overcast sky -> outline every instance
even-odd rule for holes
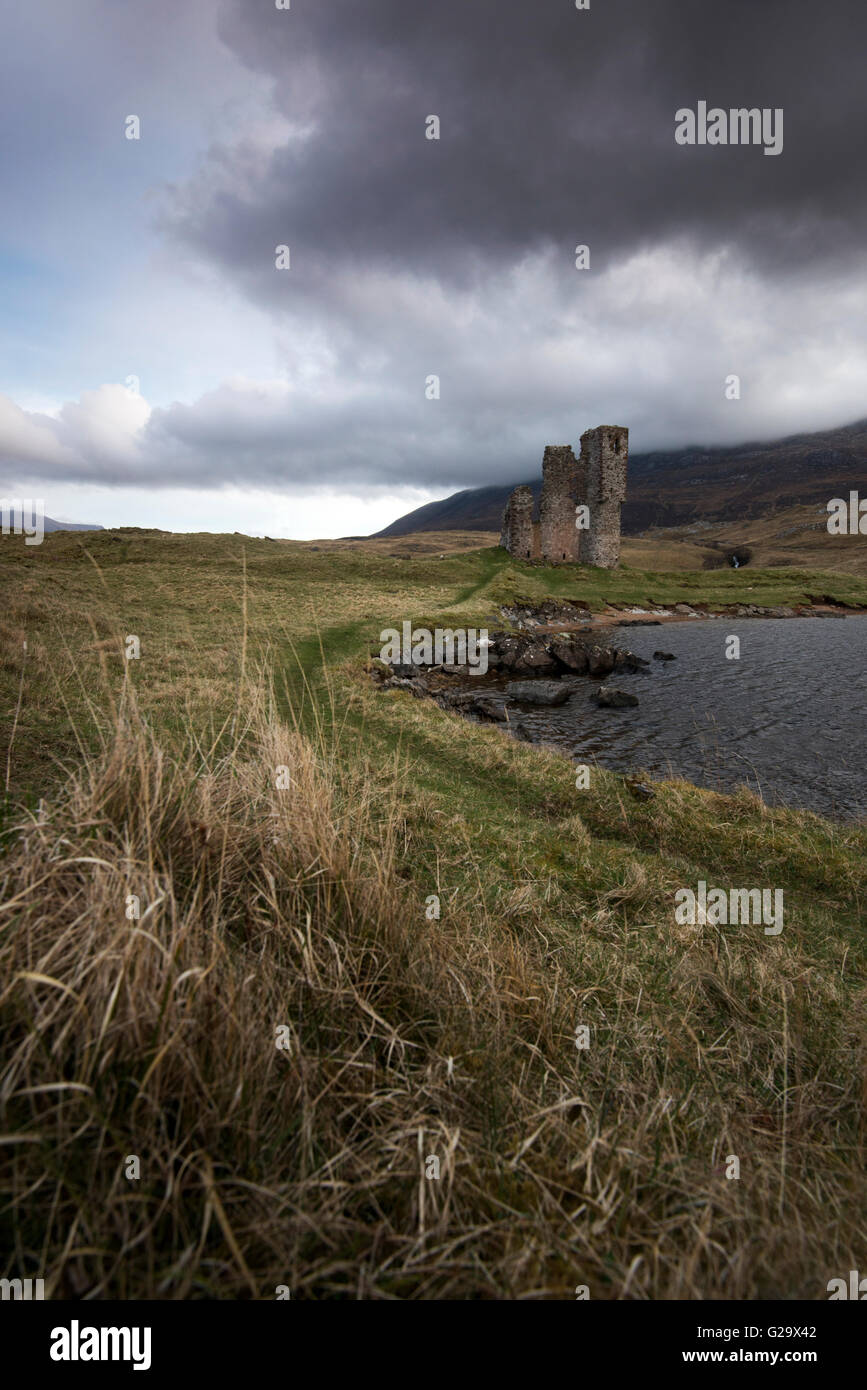
[[[0,492],[44,499],[48,514],[94,522],[308,537],[370,532],[413,507],[462,487],[520,480],[538,473],[545,444],[571,442],[599,422],[629,426],[631,450],[758,439],[845,423],[867,416],[866,7],[863,0],[599,0],[579,11],[572,0],[293,0],[285,11],[270,0],[53,0],[34,6],[3,0],[0,60],[0,292]],[[682,146],[675,141],[675,112],[699,105],[783,109],[784,144],[777,157],[756,146]],[[576,245],[590,246],[590,269],[575,269]],[[740,377],[740,400],[725,397],[729,375]],[[276,268],[276,247],[289,246],[289,269]],[[126,139],[130,115],[140,120],[140,139]],[[439,377],[439,399],[427,399],[429,377]],[[435,114],[441,138],[425,138]]]

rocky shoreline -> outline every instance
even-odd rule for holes
[[[591,612],[587,604],[580,600],[537,600],[517,598],[512,604],[501,609],[502,616],[520,630],[528,631],[549,629],[566,630],[576,625],[581,627],[644,626],[690,621],[735,618],[779,619],[800,617],[835,618],[867,614],[867,608],[843,604],[827,596],[808,595],[808,602],[793,606],[766,606],[742,603],[711,606],[706,603],[679,603],[668,606],[650,603],[640,606],[636,604],[609,604],[600,612]]]
[[[602,632],[562,631],[535,635],[518,631],[496,631],[490,636],[487,648],[488,671],[483,675],[473,674],[469,666],[373,662],[372,673],[382,690],[403,690],[475,720],[505,724],[516,737],[527,737],[519,718],[521,705],[561,705],[593,683],[589,698],[604,708],[619,709],[639,704],[637,696],[597,682],[619,672],[648,672],[653,664],[606,639]],[[671,654],[659,652],[656,658],[669,661]]]
[[[620,710],[639,705],[639,697],[604,681],[620,672],[651,672],[653,664],[614,642],[615,629],[663,625],[667,623],[728,618],[842,617],[867,612],[810,595],[810,602],[796,607],[766,607],[742,603],[711,611],[708,605],[679,603],[669,608],[610,605],[603,613],[591,613],[580,600],[517,600],[499,611],[511,628],[492,632],[487,645],[488,671],[483,675],[465,665],[388,663],[375,658],[370,666],[373,679],[383,691],[400,689],[476,721],[498,723],[517,738],[530,739],[520,719],[521,706],[559,706],[582,692],[601,709]],[[659,649],[653,653],[654,661],[674,661],[674,655]]]

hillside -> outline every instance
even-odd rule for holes
[[[46,534],[62,531],[76,532],[85,531],[99,531],[104,529],[102,526],[95,524],[56,520],[46,515],[44,518],[44,530]]]
[[[797,505],[822,504],[854,487],[867,492],[867,418],[849,426],[767,442],[715,448],[696,447],[631,455],[629,462],[629,493],[623,511],[623,532],[634,534],[652,527],[677,527],[697,521],[741,522]],[[532,488],[537,504],[541,488],[541,449],[531,477],[493,486],[464,490],[401,516],[377,535],[398,537],[417,531],[475,530],[499,532],[503,511],[510,491],[522,481]]]

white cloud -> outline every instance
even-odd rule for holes
[[[551,249],[461,292],[403,272],[386,283],[379,268],[336,274],[315,328],[297,340],[297,357],[281,376],[235,374],[192,399],[155,407],[120,384],[101,385],[48,416],[0,397],[0,465],[7,476],[43,481],[133,487],[148,483],[179,523],[171,496],[197,489],[210,494],[215,515],[226,511],[213,500],[222,488],[260,489],[267,511],[259,527],[246,502],[244,530],[267,531],[276,496],[285,498],[285,527],[309,504],[320,535],[360,529],[351,519],[357,503],[337,512],[335,498],[405,499],[413,486],[429,498],[465,486],[517,480],[535,474],[546,442],[576,442],[583,429],[606,421],[630,427],[632,451],[691,443],[737,442],[848,422],[862,415],[867,349],[860,328],[867,310],[867,283],[849,279],[807,286],[764,281],[725,253],[700,254],[672,244],[641,252],[599,273],[566,272]],[[725,400],[725,379],[732,372],[741,378],[741,400]],[[425,379],[435,373],[441,376],[441,399],[425,399]]]
[[[0,395],[0,461],[13,461],[17,465],[31,465],[34,474],[41,475],[42,468],[75,467],[75,454],[63,445],[59,438],[56,424],[52,418],[40,413],[23,410],[7,397]]]
[[[124,469],[141,463],[141,436],[151,414],[151,408],[137,390],[115,384],[105,384],[94,390],[84,392],[79,402],[65,403],[59,412],[58,420],[62,433],[80,456],[116,469],[122,474]]]
[[[406,489],[373,497],[339,492],[327,492],[305,497],[290,497],[282,493],[237,487],[210,489],[78,486],[61,483],[48,485],[41,494],[46,514],[56,519],[98,524],[107,528],[133,526],[180,532],[208,532],[303,540],[370,534],[383,528],[401,514],[434,499],[435,494],[421,489]],[[17,486],[7,489],[6,496],[29,496],[27,489]]]

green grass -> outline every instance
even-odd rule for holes
[[[332,550],[235,536],[175,535],[130,529],[78,537],[67,532],[48,535],[41,547],[25,547],[22,539],[7,536],[0,547],[0,576],[6,601],[0,625],[0,701],[12,720],[20,691],[28,712],[17,728],[9,784],[19,792],[42,787],[58,763],[68,767],[80,749],[73,729],[85,730],[91,715],[90,689],[97,670],[122,671],[121,639],[131,633],[141,638],[142,659],[129,667],[144,708],[161,724],[179,729],[190,714],[210,727],[230,712],[241,669],[242,632],[248,661],[273,661],[295,697],[325,662],[332,666],[368,650],[383,628],[402,622],[480,625],[498,623],[498,606],[517,597],[576,597],[597,611],[607,603],[672,603],[683,600],[715,606],[738,602],[778,605],[803,602],[808,594],[831,595],[844,604],[867,604],[867,581],[850,574],[785,569],[654,573],[625,567],[613,572],[577,567],[548,568],[516,564],[500,548],[395,558],[378,543]],[[0,747],[3,769],[9,747]]]
[[[634,801],[621,777],[599,770],[581,792],[567,760],[368,681],[365,661],[382,628],[410,620],[492,625],[497,605],[518,595],[575,597],[589,603],[796,603],[810,593],[867,603],[867,583],[849,575],[805,571],[601,572],[519,566],[498,549],[395,559],[374,546],[335,550],[226,537],[126,533],[52,538],[25,555],[0,547],[6,605],[0,630],[0,684],[10,784],[0,858],[6,1132],[29,1137],[5,1151],[5,1248],[45,1266],[59,1296],[272,1297],[276,1283],[290,1283],[296,1297],[570,1297],[579,1282],[595,1297],[824,1298],[827,1280],[863,1263],[867,828],[666,781],[651,802]],[[782,887],[787,913],[779,939],[752,927],[690,929],[674,923],[674,893],[703,879],[712,885]],[[145,934],[130,932],[121,907],[132,880],[152,909]],[[270,1027],[277,1016],[292,1022],[297,1050],[276,1068]],[[419,1178],[418,1130],[445,1166],[440,1187]],[[125,1154],[145,1152],[148,1180],[133,1190],[117,1177]],[[294,796],[274,793],[274,765],[293,766]],[[123,662],[122,638],[140,636],[141,660]],[[741,1157],[740,1182],[719,1174],[729,1153]],[[574,1048],[577,1023],[591,1027],[590,1051]],[[440,896],[441,918],[425,917],[429,895]]]

